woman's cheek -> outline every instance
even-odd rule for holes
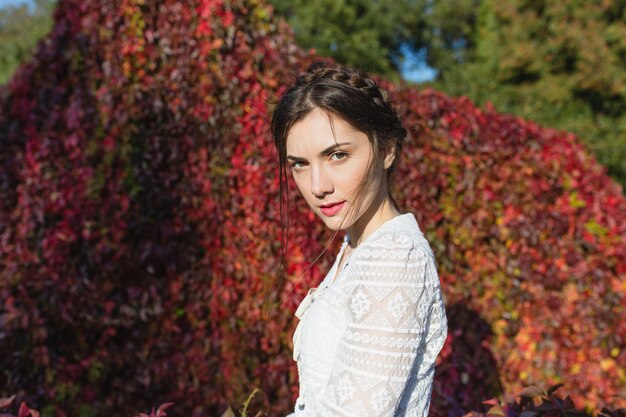
[[[297,188],[302,195],[305,196],[305,190],[304,188],[305,186],[304,182],[305,180],[302,175],[298,175],[300,174],[295,172],[293,174],[293,178]]]

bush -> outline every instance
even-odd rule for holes
[[[545,417],[588,417],[601,415],[605,417],[626,417],[626,409],[622,408],[613,410],[606,408],[594,411],[577,409],[569,396],[562,398],[555,393],[563,385],[557,385],[544,390],[536,386],[530,386],[525,388],[514,397],[509,396],[506,400],[495,398],[483,401],[483,408],[487,412],[471,411],[467,413],[462,417],[485,417],[489,416],[516,417],[528,416]],[[163,417],[167,416],[166,410],[174,405],[173,403],[163,403],[157,408],[152,408],[150,414],[140,413],[135,417]],[[23,401],[19,406],[18,417],[39,417],[38,411],[29,408]],[[248,397],[239,410],[239,417],[248,417],[250,403],[258,392],[256,388]],[[11,406],[15,399],[15,395],[9,398],[0,399],[0,409],[7,408]],[[232,408],[228,407],[221,417],[237,417]],[[259,411],[254,416],[258,417],[264,415],[263,411]],[[16,417],[11,414],[1,414],[6,417]]]
[[[404,106],[406,123],[411,126],[414,143],[407,155],[409,161],[399,173],[399,189],[404,193],[403,206],[419,208],[421,222],[435,248],[448,304],[459,303],[476,312],[489,324],[495,335],[490,343],[506,392],[518,391],[525,385],[563,383],[579,403],[599,404],[620,393],[626,382],[625,370],[618,365],[626,360],[625,342],[626,326],[620,317],[625,305],[626,243],[625,201],[620,187],[606,176],[605,169],[597,164],[573,135],[543,128],[515,117],[477,109],[466,99],[453,100],[433,91],[417,92],[406,88],[396,97]]]
[[[319,282],[339,241],[303,275],[325,245],[326,233],[291,187],[288,280],[276,283],[281,235],[275,157],[269,138],[268,113],[284,87],[316,57],[295,47],[289,29],[272,18],[271,9],[257,0],[134,1],[121,2],[61,0],[56,11],[54,29],[29,63],[22,68],[0,94],[0,337],[0,397],[23,391],[29,404],[47,404],[41,413],[91,416],[128,415],[162,400],[172,401],[187,416],[216,415],[246,397],[249,387],[260,386],[259,406],[274,416],[289,411],[297,394],[296,370],[290,354],[293,312],[308,288]],[[397,197],[402,207],[415,213],[437,255],[452,330],[439,362],[433,401],[435,415],[461,416],[485,399],[535,383],[565,383],[575,402],[601,405],[625,388],[626,324],[620,320],[626,300],[626,202],[619,189],[572,135],[547,129],[431,91],[388,85],[405,118],[411,137],[398,173]],[[279,299],[275,308],[261,315],[265,291]]]

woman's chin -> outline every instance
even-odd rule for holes
[[[338,231],[347,229],[348,225],[346,221],[344,221],[343,216],[332,216],[332,217],[321,215],[321,219],[328,228],[333,231]]]

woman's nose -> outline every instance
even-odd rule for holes
[[[318,198],[322,198],[326,195],[331,193],[334,191],[332,182],[329,177],[329,176],[325,174],[324,170],[319,168],[313,168],[311,171],[311,192]]]

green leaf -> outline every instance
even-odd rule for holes
[[[528,398],[534,398],[540,396],[546,395],[546,392],[540,388],[536,386],[528,386],[518,393],[518,396]]]
[[[228,407],[226,411],[223,413],[221,417],[236,417],[236,416],[231,407]]]

